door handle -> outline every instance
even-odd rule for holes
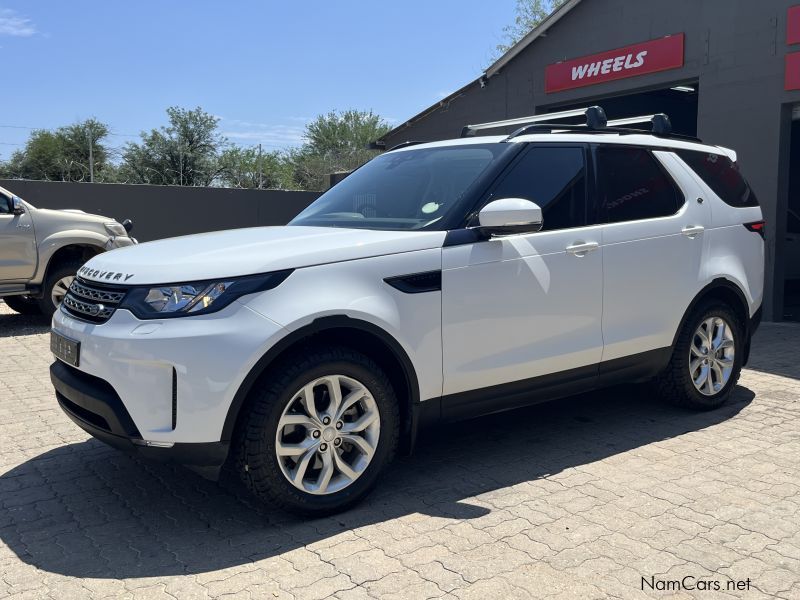
[[[575,256],[581,257],[586,256],[590,252],[595,250],[599,248],[599,244],[596,242],[578,242],[566,247],[566,252]]]
[[[19,224],[18,223],[17,228],[24,229],[28,229],[32,226],[29,224]]]
[[[693,238],[700,234],[704,233],[704,226],[686,226],[681,230],[682,234],[690,238]]]

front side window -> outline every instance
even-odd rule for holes
[[[505,198],[522,198],[534,202],[543,210],[543,230],[567,229],[586,225],[586,174],[585,155],[583,147],[540,146],[530,148],[511,168],[491,193],[490,200]]]
[[[4,194],[0,192],[0,214],[10,214],[12,210],[12,203],[11,199]]]
[[[290,225],[321,226],[388,230],[411,230],[434,229],[455,209],[470,187],[498,156],[510,148],[508,144],[470,144],[466,145],[415,149],[390,152],[377,157],[354,172],[328,191],[291,221]]]
[[[739,171],[737,163],[732,161],[726,156],[718,154],[688,150],[679,150],[675,152],[684,160],[726,204],[735,207],[751,207],[758,206],[757,198],[748,184]]]
[[[596,148],[596,165],[597,169],[600,221],[606,223],[611,223],[662,217],[675,214],[684,202],[683,194],[647,148],[607,145]]]

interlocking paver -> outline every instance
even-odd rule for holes
[[[730,404],[718,410],[697,414],[658,404],[645,386],[628,386],[449,426],[422,437],[415,456],[398,459],[378,490],[362,506],[333,518],[307,521],[258,506],[179,467],[146,463],[110,449],[89,438],[58,411],[50,384],[47,324],[13,314],[0,303],[0,598],[187,598],[547,598],[800,598],[800,351],[800,326],[764,324],[756,337],[751,361]],[[722,581],[751,579],[749,591],[649,590],[642,580],[653,578],[668,587],[685,576]]]

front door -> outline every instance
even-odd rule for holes
[[[37,263],[37,255],[35,237],[31,217],[27,211],[21,215],[13,215],[12,198],[0,191],[0,282],[26,281],[33,277]]]
[[[580,145],[537,144],[525,150],[488,195],[486,201],[508,197],[524,198],[537,203],[543,209],[543,229],[536,233],[514,235],[444,248],[442,273],[443,375],[445,397],[483,389],[492,397],[494,390],[521,390],[552,378],[532,379],[584,368],[576,377],[594,377],[602,352],[602,228],[588,219],[586,149]],[[442,407],[447,417],[448,405],[446,401]]]

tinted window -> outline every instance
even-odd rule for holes
[[[619,146],[599,146],[596,151],[598,180],[598,189],[601,221],[609,223],[661,217],[675,214],[684,201],[682,194],[648,149]]]
[[[0,193],[0,214],[9,214],[11,211],[11,200],[4,194]]]
[[[788,213],[787,228],[787,232],[795,234],[800,232],[800,217],[790,210]]]
[[[491,199],[516,197],[533,201],[541,207],[543,212],[543,230],[551,230],[582,226],[586,224],[586,173],[584,152],[581,147],[540,147],[531,147],[504,177],[491,194]]]
[[[401,150],[384,154],[375,158],[351,174],[324,194],[293,220],[289,224],[390,230],[436,228],[438,223],[455,208],[470,186],[479,176],[510,145],[494,143]]]
[[[725,203],[735,207],[744,207],[759,206],[756,197],[752,190],[739,172],[738,165],[726,156],[717,154],[684,150],[676,152],[705,182]]]

